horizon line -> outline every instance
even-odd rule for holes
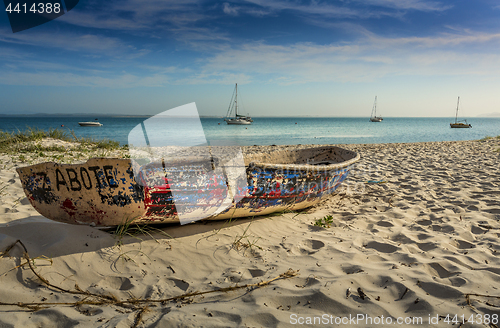
[[[126,118],[130,118],[134,117],[139,118],[149,118],[158,115],[158,114],[131,115],[123,114],[83,113],[67,114],[69,113],[41,113],[19,114],[12,114],[0,113],[0,117],[41,117],[45,116],[50,117],[85,117],[120,118],[118,117]],[[299,115],[297,116],[252,116],[252,118],[365,118],[369,118],[369,116],[331,116]],[[449,118],[452,116],[385,116],[385,118]],[[490,113],[488,114],[482,114],[475,116],[468,116],[462,118],[500,118],[500,113]],[[207,118],[222,119],[226,117],[213,115],[199,115],[200,118]]]

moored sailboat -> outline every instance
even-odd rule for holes
[[[225,120],[227,124],[236,125],[249,125],[253,122],[252,117],[239,114],[238,113],[238,109],[237,88],[237,84],[236,82],[235,89],[235,90],[231,99],[231,100]],[[234,117],[230,116],[234,111]]]
[[[456,116],[455,121],[454,123],[450,123],[450,127],[453,128],[472,128],[472,125],[467,123],[466,119],[462,122],[458,121],[459,102],[460,97],[459,96],[457,101]]]
[[[374,104],[373,106],[371,115],[370,120],[372,122],[380,122],[384,119],[380,116],[377,116],[376,112],[377,102],[377,96],[375,96]]]

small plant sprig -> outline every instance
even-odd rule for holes
[[[174,239],[169,234],[160,229],[147,225],[141,225],[133,222],[134,218],[125,220],[121,225],[116,226],[115,230],[110,232],[117,238],[116,246],[123,246],[123,238],[127,236],[134,238],[140,241],[144,240],[138,236],[142,235],[148,236],[156,242],[159,243],[159,241],[153,235],[153,233],[157,233],[161,234],[170,239]]]
[[[333,223],[333,216],[331,215],[326,215],[325,217],[318,219],[315,221],[314,226],[317,226],[326,228],[330,228]]]
[[[241,248],[248,249],[252,252],[254,251],[253,247],[257,248],[261,250],[263,250],[261,246],[257,245],[257,241],[261,238],[260,237],[254,238],[252,242],[249,238],[253,236],[247,234],[247,232],[251,224],[251,222],[250,222],[243,232],[241,236],[237,234],[231,248],[237,250],[237,251],[241,249]]]

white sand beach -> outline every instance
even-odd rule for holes
[[[336,193],[317,206],[304,211],[244,219],[164,227],[160,231],[120,237],[95,228],[54,222],[38,215],[25,196],[15,168],[31,162],[54,161],[47,153],[29,158],[0,154],[0,252],[4,252],[0,260],[0,327],[278,327],[307,326],[399,327],[410,326],[441,327],[500,327],[500,139],[492,138],[482,141],[435,142],[426,143],[346,145],[340,146],[360,153],[361,159]],[[187,293],[209,291],[267,281],[287,272],[291,274],[261,286],[254,286],[171,300],[167,299]],[[77,161],[89,154],[76,154],[71,144],[60,144],[69,149],[62,161]],[[285,147],[245,147],[244,152],[271,151]],[[18,239],[25,246],[31,259],[31,269],[24,258],[22,245],[18,243],[8,250]],[[330,215],[332,220],[319,226],[314,223]]]

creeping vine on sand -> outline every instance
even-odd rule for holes
[[[333,223],[333,216],[331,215],[326,215],[325,217],[318,219],[315,221],[314,226],[317,226],[325,228],[330,228]]]
[[[74,289],[67,289],[54,285],[36,271],[32,263],[33,259],[29,255],[26,247],[20,239],[15,242],[5,249],[5,251],[0,253],[0,256],[6,256],[13,247],[18,243],[24,250],[23,256],[30,269],[37,278],[48,288],[64,293],[83,296],[80,300],[73,302],[16,302],[12,303],[0,302],[0,306],[15,306],[28,309],[31,311],[35,311],[52,306],[61,305],[68,305],[76,307],[83,305],[114,305],[129,309],[137,312],[132,327],[137,327],[141,322],[144,315],[152,305],[159,303],[163,305],[169,302],[176,301],[210,293],[221,293],[241,289],[248,289],[249,291],[266,286],[277,280],[290,278],[298,275],[298,270],[289,270],[269,280],[251,284],[239,285],[212,290],[196,292],[198,291],[161,299],[139,298],[120,299],[111,294],[106,294],[94,293],[81,289],[76,283]]]
[[[468,294],[464,294],[466,301],[467,305],[473,310],[476,310],[471,301],[471,296],[489,298],[493,298],[500,299],[500,296],[488,295],[484,294],[470,293],[466,293]],[[484,303],[492,307],[500,308],[500,306],[498,305],[492,304],[488,302]],[[481,302],[478,300],[477,300],[477,301]]]

